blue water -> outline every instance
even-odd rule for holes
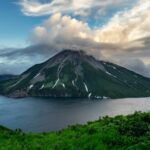
[[[135,111],[150,111],[150,98],[141,98],[109,100],[105,100],[73,99],[54,99],[34,98],[30,98],[16,99],[8,98],[0,96],[0,124],[13,129],[19,128],[26,132],[40,132],[55,131],[60,129],[65,128],[69,125],[75,124],[79,123],[80,124],[86,123],[88,121],[92,121],[97,119],[101,116],[107,115],[112,116],[123,114],[129,114]]]

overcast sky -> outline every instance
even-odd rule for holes
[[[0,2],[0,69],[0,73],[20,73],[29,67],[36,63],[39,63],[47,59],[60,50],[67,48],[79,50],[81,49],[94,56],[98,59],[100,59],[113,62],[126,67],[143,75],[150,77],[150,4],[150,0],[6,0]]]

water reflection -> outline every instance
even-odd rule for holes
[[[53,131],[58,130],[72,124],[81,123],[85,123],[89,121],[95,120],[99,118],[99,116],[103,116],[107,115],[112,116],[120,114],[127,114],[132,113],[135,111],[150,111],[150,98],[126,99],[109,100],[105,100],[73,99],[54,99],[32,98],[26,98],[17,100],[4,97],[0,97],[0,124],[8,127],[13,129],[20,128],[24,131],[41,132]]]

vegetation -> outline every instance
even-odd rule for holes
[[[114,118],[109,117],[105,117],[94,122],[90,122],[85,125],[77,125],[71,126],[66,129],[57,132],[47,133],[24,133],[20,130],[13,131],[0,126],[0,149],[3,150],[150,150],[150,113],[145,113],[137,112],[132,115],[124,116],[117,116]]]
[[[10,97],[21,98],[19,97],[33,96],[38,97],[36,96],[49,97],[73,97],[88,98],[86,97],[95,98],[104,98],[104,97],[116,99],[116,98],[137,97],[150,97],[150,79],[133,72],[122,67],[108,62],[101,61],[97,61],[94,57],[83,54],[85,53],[70,50],[66,50],[51,58],[45,62],[40,64],[35,65],[20,75],[15,78],[8,80],[4,81],[0,81],[0,94],[6,95]]]
[[[35,65],[20,75],[15,78],[5,81],[0,81],[0,94],[6,95],[12,97],[21,98],[19,97],[33,96],[38,97],[36,96],[49,97],[73,97],[88,98],[86,97],[95,98],[115,98],[138,97],[150,97],[150,79],[137,74],[120,66],[107,62],[101,61],[97,61],[94,57],[86,55],[83,53],[75,51],[66,50],[51,58],[44,63]]]

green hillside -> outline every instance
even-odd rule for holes
[[[118,116],[114,118],[105,117],[94,122],[90,122],[85,125],[77,125],[71,126],[66,129],[57,132],[45,133],[24,133],[19,130],[13,131],[0,126],[0,149],[3,150],[150,150],[150,113],[144,113],[136,112],[135,114],[126,116]]]

